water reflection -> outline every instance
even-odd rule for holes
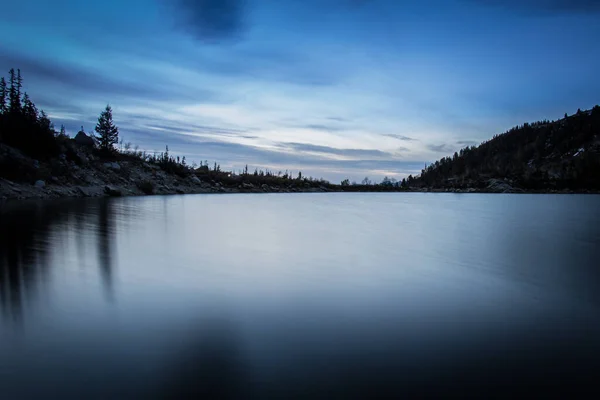
[[[111,201],[106,200],[99,203],[98,208],[98,222],[97,226],[98,246],[98,262],[103,284],[107,299],[114,300],[112,275],[113,273],[113,251],[114,219],[114,215],[111,209]]]
[[[0,303],[3,316],[17,320],[22,318],[23,308],[29,297],[34,295],[37,282],[44,281],[42,277],[37,278],[37,274],[43,274],[49,250],[43,245],[52,224],[58,222],[63,216],[56,213],[47,213],[39,206],[35,205],[30,207],[11,209],[0,209]]]
[[[114,237],[115,211],[112,207],[111,198],[67,201],[10,203],[0,209],[0,301],[2,316],[16,320],[23,318],[23,306],[33,301],[38,285],[46,283],[48,270],[52,265],[51,253],[59,247],[68,247],[69,233],[73,233],[76,241],[77,252],[80,264],[84,266],[90,251],[85,239],[90,230],[97,232],[97,247],[98,265],[107,299],[113,298],[113,288],[112,275],[114,255]]]
[[[102,199],[15,204],[0,210],[0,398],[181,398],[361,398],[406,395],[486,397],[518,392],[520,387],[535,388],[538,393],[567,394],[574,388],[595,388],[596,371],[600,370],[600,273],[600,213],[598,197],[523,196],[359,195],[199,196]]]

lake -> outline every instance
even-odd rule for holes
[[[260,194],[204,195],[70,200],[9,204],[0,209],[0,398],[126,398],[175,397],[193,393],[213,398],[364,398],[402,394],[455,394],[480,396],[529,389],[550,393],[587,387],[598,393],[596,382],[600,365],[600,195],[435,194],[431,193],[335,194]]]

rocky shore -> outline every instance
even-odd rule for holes
[[[185,177],[163,171],[158,165],[133,158],[115,161],[102,160],[96,155],[82,147],[73,146],[69,158],[64,154],[56,160],[41,162],[25,156],[14,148],[0,145],[0,167],[4,169],[0,178],[0,201],[27,199],[49,199],[67,197],[85,197],[155,195],[207,193],[257,193],[286,192],[324,192],[332,190],[324,186],[320,187],[313,186],[301,188],[289,186],[254,185],[249,183],[225,184],[209,179],[202,179],[192,172]],[[8,179],[13,176],[21,179]]]
[[[107,160],[100,157],[91,149],[73,143],[56,159],[44,162],[32,159],[11,147],[0,145],[0,201],[28,199],[50,199],[68,197],[88,197],[187,194],[214,193],[281,193],[304,192],[384,192],[390,191],[423,192],[480,193],[526,193],[527,192],[501,179],[490,179],[476,183],[476,187],[456,188],[432,188],[416,187],[406,188],[386,187],[381,185],[361,186],[347,186],[289,181],[276,184],[254,184],[246,182],[239,176],[228,176],[226,180],[220,180],[192,172],[183,176],[165,171],[158,165],[133,157],[123,157],[117,160]],[[537,192],[527,191],[529,193],[571,193],[567,191],[545,190]]]

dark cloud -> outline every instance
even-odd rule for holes
[[[426,145],[426,146],[429,150],[440,153],[452,153],[456,150],[456,146],[449,144],[441,144],[437,145],[431,144]]]
[[[175,0],[172,5],[176,6],[177,21],[180,27],[194,36],[197,40],[212,42],[217,42],[239,38],[245,28],[244,18],[246,13],[246,5],[244,0]]]
[[[546,14],[569,13],[600,13],[600,1],[596,0],[464,0],[472,3],[485,6],[490,6],[507,9],[511,11],[528,13],[533,14]]]
[[[332,126],[333,125],[315,124],[309,124],[305,125],[302,125],[301,128],[309,129],[314,130],[332,132],[340,131],[344,130],[342,127]]]
[[[303,143],[287,142],[282,144],[282,146],[295,151],[304,152],[320,153],[326,155],[335,155],[351,157],[361,157],[366,158],[370,157],[383,158],[390,158],[394,156],[389,153],[378,150],[366,149],[342,149],[325,146],[323,146]]]
[[[383,134],[383,136],[389,137],[402,141],[417,141],[417,139],[409,137],[403,135],[393,134]]]
[[[60,99],[67,90],[72,98],[74,94],[72,90],[77,91],[77,101],[81,101],[83,96],[104,99],[129,98],[186,103],[192,101],[216,101],[219,97],[214,91],[191,88],[183,84],[149,82],[151,77],[137,76],[135,80],[120,76],[104,74],[96,70],[51,60],[45,60],[16,52],[0,47],[0,70],[7,70],[13,67],[20,68],[24,79],[26,90],[29,81],[45,86],[52,85],[53,96],[47,96]],[[65,99],[57,101],[64,103]]]

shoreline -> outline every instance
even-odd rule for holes
[[[495,191],[487,188],[483,189],[470,188],[464,189],[424,188],[392,189],[384,190],[375,187],[371,190],[363,188],[329,188],[324,186],[303,188],[270,186],[265,184],[258,186],[250,184],[241,184],[236,187],[226,186],[220,183],[203,182],[196,177],[186,178],[173,177],[172,181],[168,184],[153,182],[156,188],[152,193],[145,193],[133,182],[123,185],[107,182],[91,185],[82,185],[62,184],[55,182],[47,184],[38,181],[34,184],[12,182],[0,177],[0,204],[25,200],[47,200],[67,198],[106,197],[122,197],[164,195],[202,194],[244,194],[252,193],[256,194],[277,193],[445,193],[468,194],[596,194],[600,192],[587,191],[553,190],[525,191],[517,189],[513,190]]]

